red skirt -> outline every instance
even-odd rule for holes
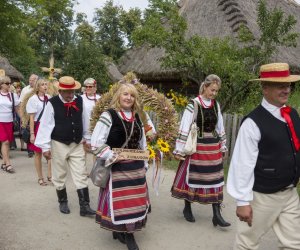
[[[29,142],[28,145],[28,150],[35,151],[33,152],[41,153],[42,151],[42,149]],[[35,137],[36,137],[40,123],[34,122],[34,133]]]
[[[13,122],[0,122],[0,142],[2,142],[9,141],[9,142],[13,141]]]
[[[223,191],[224,177],[222,159],[222,154],[220,150],[220,146],[219,139],[210,136],[205,138],[198,138],[197,143],[197,152],[190,156],[186,157],[185,161],[180,162],[171,190],[172,196],[175,198],[187,200],[191,202],[196,202],[204,204],[217,203],[221,203],[223,200]]]

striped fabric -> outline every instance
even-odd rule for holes
[[[110,184],[112,188],[111,196],[112,208],[112,221],[116,224],[132,223],[142,219],[146,216],[147,208],[147,188],[145,174],[144,161],[122,161],[124,162],[115,164],[112,170],[112,178]]]
[[[203,138],[198,138],[197,143],[197,152],[191,156],[187,157],[185,161],[180,162],[174,181],[171,191],[173,197],[180,199],[185,199],[191,202],[197,202],[206,204],[209,203],[221,203],[223,200],[223,193],[224,177],[222,161],[222,153],[220,150],[220,145],[219,138],[214,137],[211,133],[205,133]]]

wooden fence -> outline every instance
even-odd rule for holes
[[[243,116],[241,115],[224,113],[223,116],[224,125],[227,139],[227,143],[226,145],[228,149],[226,161],[225,163],[229,160],[233,152],[234,147],[238,132]],[[155,127],[158,121],[156,116],[154,112],[150,112],[149,115]],[[181,115],[183,114],[179,114],[179,120],[180,122]]]

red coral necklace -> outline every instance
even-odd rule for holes
[[[120,113],[123,119],[128,122],[133,122],[134,120],[134,114],[131,110],[131,118],[127,118],[124,112],[121,110]]]
[[[202,99],[200,95],[199,94],[198,98],[201,104],[204,108],[210,108],[214,105],[214,101],[212,98],[211,101],[210,105],[206,105]]]

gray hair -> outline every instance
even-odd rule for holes
[[[209,74],[201,84],[199,90],[199,94],[203,94],[204,90],[204,88],[209,86],[214,83],[218,85],[220,89],[221,87],[221,81],[220,77],[214,74],[210,74],[210,76]]]
[[[96,80],[92,78],[87,78],[84,82],[84,84],[85,86],[89,84],[97,85],[96,84]]]
[[[11,83],[11,81],[10,77],[6,76],[0,76],[0,85],[4,84],[5,83]]]

